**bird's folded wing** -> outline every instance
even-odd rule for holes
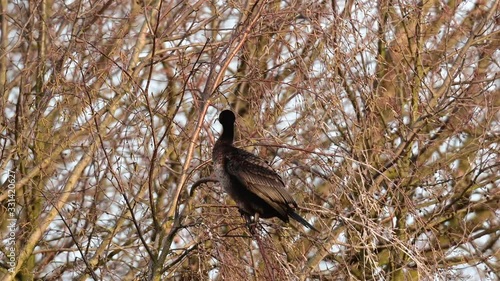
[[[284,183],[280,176],[262,159],[250,153],[240,149],[237,149],[233,152],[227,154],[226,168],[229,173],[237,178],[241,182],[251,191],[272,205],[271,203],[277,203],[295,207],[297,204],[291,196],[285,189]]]

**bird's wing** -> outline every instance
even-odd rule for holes
[[[235,150],[227,154],[226,168],[229,173],[234,176],[241,182],[251,191],[266,201],[271,205],[276,207],[276,204],[285,204],[288,206],[297,206],[295,201],[285,188],[284,182],[278,174],[262,159],[244,150],[235,148]]]

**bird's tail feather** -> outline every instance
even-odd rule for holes
[[[292,218],[306,227],[313,230],[317,232],[320,232],[314,227],[302,217],[296,213],[292,211],[293,212],[289,213],[290,217]]]

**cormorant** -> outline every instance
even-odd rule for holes
[[[214,165],[215,174],[224,189],[232,198],[236,203],[241,213],[249,223],[252,215],[257,223],[259,217],[266,218],[277,217],[283,221],[288,223],[290,217],[308,228],[319,231],[293,210],[297,207],[297,204],[290,194],[286,191],[284,182],[280,176],[262,159],[257,156],[246,151],[233,146],[235,116],[233,112],[229,110],[223,110],[219,116],[219,121],[223,127],[222,133],[213,148],[212,154],[212,158]]]

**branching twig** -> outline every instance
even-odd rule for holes
[[[217,181],[219,180],[214,177],[204,177],[206,178],[202,178],[196,181],[191,187],[189,195],[192,196],[196,188],[202,184],[210,182],[219,182]]]

